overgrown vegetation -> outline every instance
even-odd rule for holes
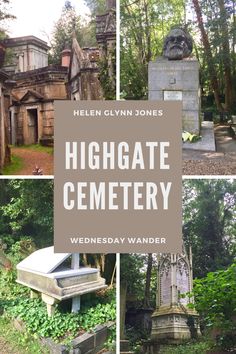
[[[116,316],[115,297],[114,289],[92,296],[92,295],[85,297],[82,303],[82,308],[78,314],[69,313],[63,305],[58,305],[53,317],[48,317],[45,304],[39,299],[29,299],[29,289],[16,283],[16,272],[14,268],[10,271],[0,270],[0,308],[4,310],[4,316],[8,319],[12,319],[16,318],[24,321],[28,334],[34,334],[38,337],[49,337],[61,341],[66,340],[67,342],[77,335],[93,329],[96,325],[105,323],[109,321],[115,321]]]
[[[236,256],[236,184],[234,179],[201,179],[183,180],[183,236],[186,252],[191,247],[193,255],[194,293],[195,304],[190,305],[199,312],[200,326],[203,336],[193,340],[189,340],[180,345],[172,346],[163,346],[160,354],[202,354],[220,351],[232,353],[236,352],[235,334],[236,330],[236,266],[235,262]],[[150,327],[151,318],[147,319],[148,311],[148,305],[155,308],[156,286],[156,266],[157,254],[149,255],[130,254],[121,256],[121,334],[129,339],[135,353],[143,353],[143,341],[150,337]],[[140,316],[147,309],[145,318]],[[126,327],[125,324],[125,310],[126,312]],[[191,298],[193,294],[187,294]],[[141,307],[143,312],[139,312]]]
[[[38,345],[37,338],[49,337],[61,342],[68,342],[77,335],[82,334],[93,329],[96,325],[115,320],[116,316],[114,287],[110,285],[107,289],[94,294],[83,295],[81,311],[77,314],[70,313],[71,305],[71,299],[58,304],[54,317],[48,317],[45,303],[38,299],[29,299],[29,289],[16,283],[16,264],[33,252],[38,248],[42,248],[52,244],[53,220],[53,180],[0,180],[0,309],[3,322],[0,322],[0,331],[3,337],[5,332],[1,329],[1,325],[4,321],[8,324],[16,318],[26,327],[16,341],[17,348],[20,340],[24,341],[25,353],[28,353],[27,345],[31,345],[31,352],[41,353],[32,343],[32,339]],[[115,259],[113,255],[88,255],[81,256],[83,263],[87,266],[91,265],[99,267],[106,278],[108,284],[114,283]],[[115,329],[113,327],[107,345],[110,349],[114,345]],[[9,342],[14,332],[13,328],[8,332],[8,337],[4,339],[11,347]],[[19,353],[21,349],[17,349]]]
[[[215,343],[216,347],[228,350],[234,348],[236,351],[236,340],[235,336],[236,328],[236,296],[235,298],[236,290],[236,263],[233,263],[228,269],[219,271],[208,273],[206,277],[202,279],[195,279],[194,284],[194,294],[196,303],[195,306],[201,317],[202,325],[206,329],[211,331],[212,335],[215,339]]]
[[[27,330],[32,334],[36,334],[40,337],[51,337],[51,339],[69,342],[74,337],[85,332],[93,329],[96,325],[105,323],[109,321],[114,321],[116,316],[115,302],[114,299],[109,303],[104,304],[100,303],[91,306],[91,302],[85,306],[84,305],[78,314],[68,313],[63,313],[57,308],[53,317],[48,317],[45,304],[39,299],[27,299],[21,298],[13,301],[3,302],[2,304],[5,310],[5,315],[13,319],[16,318],[23,320]],[[101,299],[97,298],[97,302]]]

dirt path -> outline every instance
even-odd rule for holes
[[[205,151],[191,150],[183,150],[183,175],[236,175],[236,140],[230,134],[230,129],[226,126],[219,126],[215,128],[216,152]]]
[[[53,155],[50,154],[46,152],[36,151],[34,151],[28,148],[22,148],[18,147],[16,148],[12,147],[11,150],[12,155],[19,157],[23,160],[23,168],[15,173],[13,174],[18,175],[32,175],[35,168],[37,166],[43,170],[43,175],[53,175]]]

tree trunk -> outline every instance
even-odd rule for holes
[[[125,281],[121,281],[120,284],[120,339],[125,339],[125,322],[126,308],[126,304],[127,286],[127,282]]]
[[[151,36],[150,27],[148,11],[148,2],[144,2],[145,20],[145,33],[147,46],[146,53],[146,63],[148,63],[150,62],[152,57],[151,42]]]
[[[152,255],[150,252],[148,255],[147,271],[146,274],[145,294],[144,299],[144,306],[145,308],[149,308],[150,306],[150,290],[151,278],[152,266],[153,260]]]
[[[204,27],[201,8],[198,0],[192,0],[196,14],[197,18],[198,26],[200,30],[203,44],[207,63],[210,76],[211,85],[213,90],[215,101],[217,108],[220,112],[224,111],[221,103],[220,102],[220,94],[218,81],[216,72],[213,59],[212,53],[207,33],[206,32]]]
[[[229,40],[229,34],[227,22],[227,13],[225,7],[224,0],[218,0],[218,5],[219,3],[221,21],[219,22],[220,24],[222,35],[222,45],[223,53],[222,58],[224,67],[225,85],[225,108],[227,111],[231,111],[233,107],[233,95],[231,67],[231,58]]]

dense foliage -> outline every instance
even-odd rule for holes
[[[81,47],[87,47],[96,45],[95,29],[94,22],[86,20],[82,20],[82,18],[76,14],[75,8],[72,6],[70,1],[65,1],[65,5],[62,9],[61,15],[54,27],[52,39],[50,44],[51,46],[51,50],[49,58],[49,62],[52,64],[56,64],[60,65],[61,61],[61,52],[66,48],[71,48],[73,34],[75,35]]]
[[[187,249],[191,245],[193,253],[193,266],[194,277],[204,277],[209,272],[227,268],[232,262],[236,253],[235,245],[236,235],[236,184],[235,180],[206,179],[200,180],[185,180],[183,183],[183,236]]]
[[[135,1],[127,0],[122,0],[121,3],[121,93],[126,98],[140,99],[147,98],[147,90],[148,62],[161,55],[162,50],[163,40],[171,26],[182,22],[184,15],[184,2],[181,0],[155,1],[139,0]]]
[[[203,322],[206,327],[215,330],[216,342],[217,345],[226,349],[236,349],[236,338],[235,340],[236,322],[235,320],[236,316],[236,263],[233,263],[228,269],[215,272],[208,273],[206,277],[202,279],[195,279],[194,284],[194,294],[196,303],[195,307],[201,316]]]
[[[16,241],[23,240],[22,236],[30,236],[38,247],[44,247],[52,244],[53,236],[53,180],[21,180],[0,180],[0,238],[7,246],[10,252],[10,248]]]

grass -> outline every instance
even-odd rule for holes
[[[30,354],[34,353],[41,354],[46,354],[50,352],[46,348],[42,346],[37,338],[25,332],[23,333],[17,330],[12,326],[12,322],[8,319],[4,317],[0,316],[0,353],[23,354]]]
[[[12,155],[11,158],[11,163],[7,165],[3,168],[3,174],[6,175],[13,175],[17,173],[19,171],[24,167],[24,163],[22,158],[18,157],[19,156]]]
[[[11,156],[11,163],[7,165],[3,168],[3,174],[6,175],[16,175],[20,170],[24,168],[24,163],[23,159],[13,154]],[[12,146],[10,147],[16,149],[14,150],[21,149],[26,149],[31,151],[42,152],[49,154],[49,155],[53,155],[53,147],[51,147],[43,146],[39,144],[36,144],[32,145],[26,145],[16,146]]]
[[[43,146],[39,144],[31,144],[33,145],[28,145],[14,146],[14,150],[15,149],[19,148],[28,149],[32,151],[35,151],[49,153],[47,154],[53,155],[53,147]],[[11,147],[13,147],[12,145]]]
[[[169,346],[163,346],[160,351],[160,354],[204,354],[213,347],[213,343],[207,338],[201,337],[203,338],[199,338],[197,341],[192,340],[182,344]]]

